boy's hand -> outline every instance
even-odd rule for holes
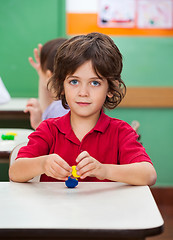
[[[48,154],[43,162],[43,170],[46,175],[59,180],[66,180],[69,178],[67,177],[71,175],[71,168],[66,161],[63,160],[59,155],[55,154],[50,154],[49,156]]]
[[[77,174],[80,175],[80,178],[83,179],[87,177],[87,176],[94,177],[98,178],[100,180],[104,180],[106,175],[106,167],[105,169],[104,164],[102,164],[94,158],[90,156],[88,152],[87,151],[83,151],[83,152],[79,154],[76,160],[77,164]]]

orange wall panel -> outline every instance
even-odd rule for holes
[[[136,28],[109,28],[99,27],[97,23],[97,14],[91,13],[81,13],[83,14],[77,13],[68,13],[66,14],[67,26],[67,34],[69,35],[86,34],[90,32],[99,32],[110,35],[124,35],[128,36],[131,35],[136,36],[140,35],[145,36],[173,36],[173,29],[141,29],[134,27]]]

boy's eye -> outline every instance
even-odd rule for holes
[[[70,83],[71,84],[73,85],[77,85],[78,84],[78,80],[74,79],[75,80],[71,80]]]
[[[92,81],[91,85],[92,84],[94,86],[99,86],[101,84],[97,81]]]

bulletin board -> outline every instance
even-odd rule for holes
[[[95,7],[96,8],[92,9],[92,3],[87,11],[80,11],[80,4],[78,3],[77,9],[75,12],[75,6],[73,6],[73,10],[67,7],[66,13],[67,33],[68,35],[83,34],[96,31],[111,35],[125,35],[129,36],[132,35],[155,36],[173,36],[173,0],[94,0],[93,3],[95,2]],[[67,5],[71,0],[67,0]],[[73,5],[76,2],[73,0]]]

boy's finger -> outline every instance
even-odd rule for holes
[[[80,153],[76,159],[76,161],[77,163],[81,161],[83,159],[90,156],[88,152],[86,151],[84,151]]]
[[[93,163],[94,162],[87,161],[87,164],[83,165],[85,166],[79,167],[78,166],[78,170],[77,173],[81,176],[87,172],[89,172],[93,170],[94,170],[95,166]]]
[[[56,163],[67,171],[70,172],[71,170],[71,168],[67,162],[63,160],[60,156],[56,156],[59,158],[55,159],[55,161]]]
[[[80,176],[81,179],[83,179],[89,176],[91,176],[92,173],[93,175],[93,170],[95,169],[90,166],[86,166],[88,167],[84,169],[86,170],[82,172]]]
[[[76,171],[80,170],[89,164],[90,164],[91,160],[90,157],[86,156],[88,157],[83,158],[82,161],[80,161],[77,165],[76,169],[78,170]]]

